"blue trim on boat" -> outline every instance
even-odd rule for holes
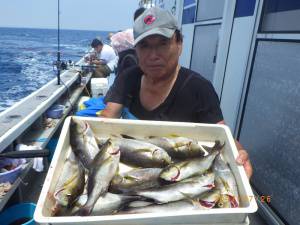
[[[252,16],[254,13],[255,6],[256,2],[256,0],[237,0],[236,5],[235,14],[234,18],[239,17]]]

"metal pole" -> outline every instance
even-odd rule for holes
[[[58,35],[57,37],[58,41],[57,56],[57,84],[60,85],[60,72],[61,68],[60,55],[60,0],[58,0],[58,28],[57,35]]]

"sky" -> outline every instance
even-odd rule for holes
[[[138,8],[138,0],[60,0],[60,28],[63,29],[90,30],[113,31],[121,30],[132,27],[134,11]],[[58,0],[0,0],[0,27],[15,27],[38,28],[57,28],[58,8],[57,6]]]

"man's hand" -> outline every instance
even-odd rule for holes
[[[236,161],[239,165],[243,165],[244,168],[248,178],[250,179],[253,173],[253,169],[247,152],[243,147],[238,141],[235,141],[236,146],[239,151],[239,154],[236,160]],[[225,126],[225,121],[223,120],[217,123],[220,124],[224,124]]]
[[[114,118],[120,118],[123,107],[123,105],[121,104],[110,102],[109,101],[106,105],[106,108],[103,110],[102,110],[100,115],[98,115],[99,117]]]
[[[253,173],[253,169],[247,152],[238,141],[236,141],[236,145],[239,151],[239,154],[236,160],[236,161],[239,165],[243,165],[244,168],[246,172],[248,178],[250,179]]]
[[[95,59],[91,61],[91,64],[98,65],[102,65],[106,64],[104,60],[99,59]]]

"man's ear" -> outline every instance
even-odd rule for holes
[[[183,47],[182,42],[179,42],[178,45],[178,55],[179,57],[182,53],[182,45]]]

